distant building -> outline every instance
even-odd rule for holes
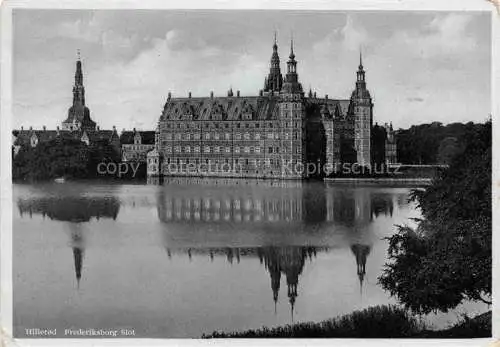
[[[326,95],[320,99],[311,89],[306,96],[298,79],[297,66],[292,43],[285,77],[281,75],[277,41],[274,41],[269,73],[264,82],[264,87],[257,96],[241,96],[230,89],[225,97],[214,97],[213,92],[207,97],[185,97],[175,98],[169,93],[163,112],[159,119],[156,151],[148,155],[148,175],[244,177],[267,178],[303,178],[315,175],[306,173],[302,168],[311,163],[325,171],[343,162],[357,163],[364,166],[371,165],[371,131],[373,120],[373,103],[365,81],[365,73],[360,55],[355,87],[349,99],[331,99]]]
[[[121,149],[122,155],[122,161],[125,162],[131,161],[146,162],[147,157],[147,153],[154,149],[155,145],[155,131],[137,131],[134,127],[133,131],[123,131],[120,136]]]
[[[90,111],[85,102],[85,89],[83,83],[83,77],[82,64],[79,54],[76,64],[75,80],[73,88],[73,104],[68,110],[67,118],[62,122],[61,127],[57,126],[56,130],[47,130],[44,125],[41,130],[36,130],[31,127],[27,130],[22,127],[12,132],[13,138],[13,147],[14,155],[17,155],[21,147],[35,148],[38,144],[57,139],[72,139],[80,141],[91,147],[97,146],[108,145],[114,150],[115,157],[121,158],[121,146],[120,137],[114,126],[112,130],[101,130],[92,119],[90,115]]]

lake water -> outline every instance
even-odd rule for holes
[[[312,182],[243,181],[214,179],[195,180],[171,179],[162,184],[114,184],[98,182],[26,185],[14,185],[13,247],[14,329],[15,337],[26,337],[26,329],[57,329],[57,337],[76,337],[65,335],[65,330],[92,329],[107,331],[123,329],[117,335],[134,333],[136,337],[196,337],[215,331],[233,331],[305,321],[319,321],[375,305],[397,303],[376,282],[387,259],[387,241],[383,238],[394,234],[396,224],[411,224],[410,218],[420,216],[414,204],[408,202],[409,188],[355,187]],[[430,315],[424,318],[436,328],[443,328],[457,320],[459,312],[482,313],[487,309],[486,305],[469,303],[448,314]]]

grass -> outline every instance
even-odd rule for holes
[[[240,332],[214,332],[208,335],[203,334],[202,338],[268,338],[272,337],[285,338],[427,338],[452,338],[491,337],[491,312],[482,315],[472,319],[464,316],[461,321],[449,329],[438,331],[430,331],[425,324],[407,311],[399,307],[390,305],[388,306],[375,306],[346,315],[316,323],[306,322],[272,328],[263,327],[259,329]]]

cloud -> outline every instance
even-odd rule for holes
[[[93,117],[102,128],[121,127],[152,128],[161,113],[168,91],[175,96],[186,96],[190,90],[193,96],[208,96],[212,90],[217,95],[225,95],[230,86],[244,95],[256,95],[263,84],[264,78],[268,72],[271,49],[269,34],[275,23],[280,23],[280,33],[292,29],[297,33],[296,48],[299,78],[306,90],[311,86],[320,95],[328,94],[332,98],[348,98],[354,86],[358,61],[358,50],[362,47],[368,87],[375,101],[375,120],[379,122],[392,121],[398,127],[435,119],[444,122],[475,118],[482,119],[489,106],[489,40],[480,35],[488,32],[487,21],[479,15],[458,13],[397,13],[386,15],[365,13],[309,15],[291,25],[289,16],[274,11],[271,15],[241,13],[237,16],[205,14],[201,16],[170,13],[134,13],[127,11],[78,11],[63,15],[53,13],[46,18],[48,11],[42,15],[24,15],[23,23],[16,21],[14,56],[14,100],[15,124],[55,126],[63,120],[70,105],[76,48],[82,48],[87,102]],[[280,48],[282,72],[286,71],[288,46],[284,43]]]
[[[406,100],[410,102],[423,102],[424,100],[423,98],[419,97],[408,97]]]
[[[251,54],[245,53],[237,54],[233,53],[229,54],[218,48],[200,42],[196,45],[180,46],[176,41],[185,34],[180,29],[166,32],[164,39],[155,39],[151,48],[143,51],[130,61],[105,66],[89,75],[86,89],[89,106],[95,105],[93,113],[104,127],[110,127],[114,124],[123,124],[124,120],[123,115],[128,115],[125,119],[128,127],[153,127],[159,116],[168,91],[172,91],[174,96],[186,96],[189,90],[193,96],[208,96],[211,90],[217,95],[224,95],[231,86],[235,90],[240,90],[243,95],[255,95],[262,84],[267,64]]]

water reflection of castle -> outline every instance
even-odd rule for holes
[[[70,238],[69,242],[72,249],[76,280],[79,287],[82,274],[82,270],[85,251],[85,237],[84,233],[81,229],[81,223],[88,222],[93,218],[97,220],[103,218],[116,219],[119,211],[120,205],[119,201],[113,197],[106,197],[92,198],[80,196],[70,196],[54,197],[47,197],[24,199],[19,199],[17,203],[20,216],[27,214],[31,217],[36,214],[49,217],[50,219],[65,222],[69,222]]]
[[[245,185],[228,189],[218,189],[229,185],[230,180],[218,180],[216,186],[211,179],[211,185],[204,186],[200,184],[199,189],[176,191],[177,183],[161,187],[158,196],[157,206],[159,219],[164,222],[198,222],[209,223],[228,222],[232,223],[251,222],[334,222],[347,225],[361,225],[369,223],[374,217],[378,217],[381,213],[392,216],[394,206],[393,195],[386,193],[362,189],[329,189],[321,184],[301,184],[301,182],[287,182],[279,183],[277,187],[271,182],[265,181],[253,184],[250,189],[245,189]],[[284,188],[282,184],[293,184]]]
[[[209,256],[213,262],[214,256],[225,257],[227,262],[232,264],[235,260],[239,264],[242,257],[257,257],[268,273],[270,277],[270,286],[276,314],[276,305],[279,299],[282,275],[286,282],[286,294],[288,299],[292,321],[293,317],[295,303],[299,294],[298,291],[299,277],[302,273],[307,260],[311,261],[316,257],[318,253],[328,251],[327,247],[301,246],[262,246],[264,247],[240,248],[193,248],[173,249],[167,248],[168,257],[170,258],[176,253],[187,254],[190,259],[193,255],[202,256]],[[368,255],[371,249],[369,245],[353,244],[351,249],[356,261],[357,275],[359,279],[361,292],[365,273],[365,269]]]
[[[175,191],[176,186],[159,187],[156,204],[159,218],[167,228],[164,233],[175,233],[177,226],[185,224],[190,228],[195,224],[208,225],[229,225],[233,232],[229,236],[235,239],[238,228],[233,223],[237,222],[250,227],[252,232],[258,234],[263,229],[258,226],[261,222],[277,226],[278,229],[286,229],[296,224],[307,225],[326,224],[326,230],[331,230],[331,226],[340,225],[356,234],[356,230],[362,229],[380,214],[392,215],[397,196],[378,190],[356,189],[327,189],[322,185],[294,185],[283,187],[284,181],[277,186],[269,184],[248,188],[221,189],[209,185],[208,190],[202,188],[181,192]],[[270,287],[275,305],[279,298],[280,287],[283,276],[286,282],[286,291],[292,314],[298,294],[299,277],[303,272],[307,259],[313,260],[319,252],[327,251],[328,244],[310,243],[310,235],[296,243],[290,244],[268,243],[264,242],[259,245],[235,246],[222,239],[222,246],[210,245],[209,238],[221,236],[215,232],[212,236],[205,234],[203,242],[195,243],[191,246],[172,244],[169,239],[164,245],[169,256],[176,252],[187,253],[190,258],[193,254],[208,255],[212,260],[216,256],[224,256],[229,263],[240,262],[242,257],[257,257],[270,276]],[[85,234],[79,226],[93,218],[116,218],[120,209],[120,201],[113,197],[98,197],[66,196],[61,198],[51,197],[23,199],[18,200],[18,206],[21,216],[26,215],[40,214],[55,220],[69,222],[70,239],[77,282],[81,281],[85,249]],[[366,272],[366,264],[371,248],[371,243],[353,237],[348,239],[348,244],[356,262],[356,273],[362,288]],[[189,234],[189,238],[197,238],[195,234]]]

